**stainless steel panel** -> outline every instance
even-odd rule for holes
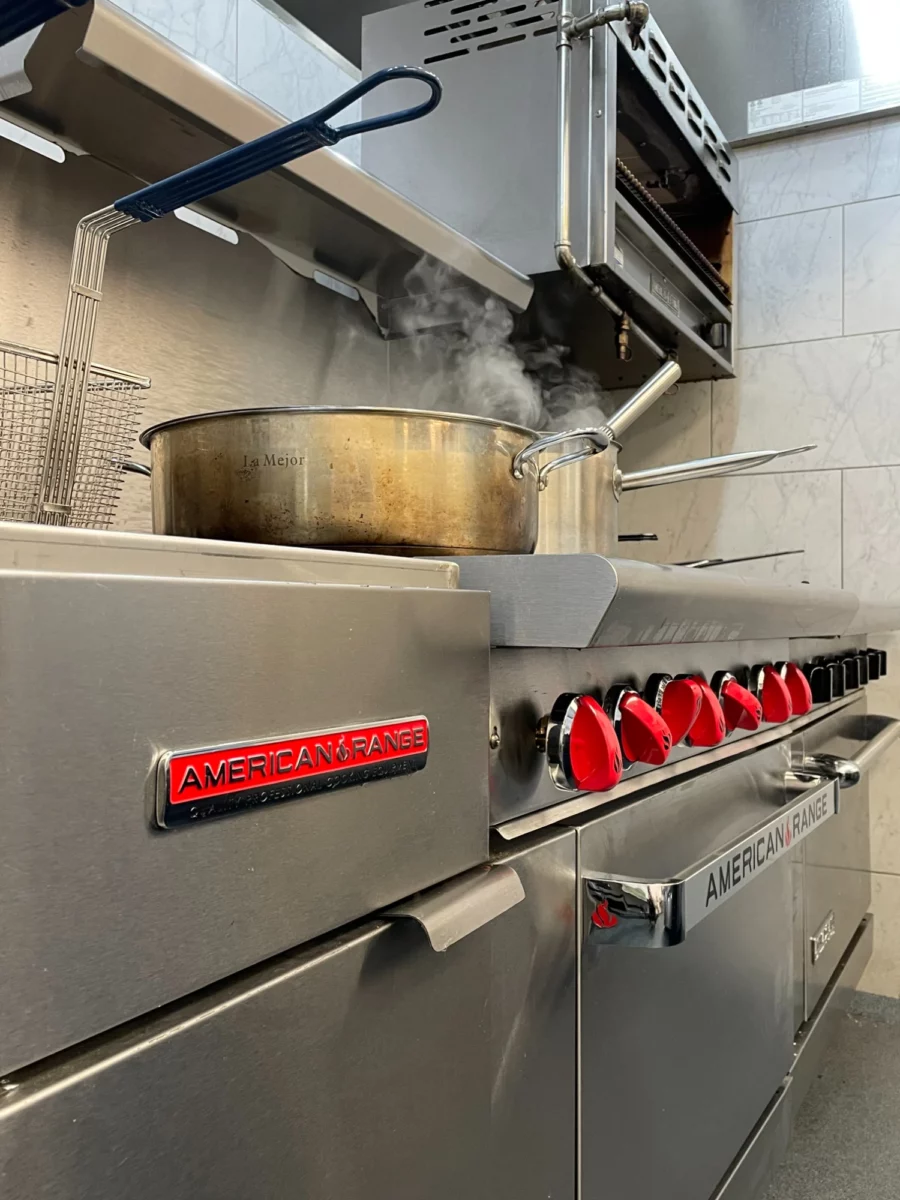
[[[715,1193],[712,1200],[760,1200],[767,1184],[786,1154],[790,1139],[793,1113],[793,1081],[789,1075]]]
[[[781,858],[696,927],[685,942],[668,952],[593,944],[586,912],[581,961],[583,1195],[665,1196],[667,1200],[692,1200],[712,1194],[780,1086],[792,1060],[792,890],[789,858]],[[672,877],[689,862],[741,836],[779,805],[784,795],[785,748],[775,746],[584,824],[579,831],[579,869],[636,873],[644,877]]]
[[[557,271],[554,243],[554,216],[556,207],[557,117],[555,26],[557,4],[543,5],[545,21],[518,28],[513,14],[473,26],[476,37],[459,41],[464,30],[449,29],[447,24],[470,16],[448,14],[447,6],[430,6],[420,1],[364,18],[362,63],[364,75],[390,61],[425,65],[438,74],[445,88],[442,103],[423,136],[411,136],[408,127],[392,131],[392,138],[363,139],[362,160],[366,170],[504,261],[530,274]],[[589,260],[588,205],[596,163],[604,161],[603,126],[587,102],[575,105],[572,199],[573,251],[581,264]],[[572,54],[573,95],[587,98],[593,95],[590,41],[577,44]],[[582,152],[592,136],[600,143],[591,154]],[[410,93],[400,84],[395,93],[402,98]]]
[[[527,901],[490,926],[491,940],[492,1187],[491,1200],[523,1200],[526,1196],[550,1200],[574,1200],[576,1193],[576,1144],[577,974],[576,837],[573,830],[555,831],[541,839],[500,851],[494,861],[514,867],[525,888]]]
[[[822,1065],[842,1016],[847,1012],[864,971],[872,955],[874,942],[874,916],[867,914],[857,929],[839,961],[810,1019],[801,1030],[796,1043],[796,1050],[792,1073],[794,1084],[794,1112],[798,1109],[813,1082],[819,1077]]]
[[[491,556],[458,558],[461,586],[492,591],[491,639],[494,645],[526,647],[628,646],[840,635],[855,618],[859,602],[849,591],[771,585],[732,574],[586,555]]]
[[[418,558],[396,558],[385,555],[338,552],[296,547],[218,541],[209,539],[183,538],[0,522],[0,568],[77,574],[214,579],[448,589],[456,587],[459,573],[453,564]]]
[[[112,4],[97,0],[87,8],[46,24],[23,61],[31,89],[7,102],[15,113],[139,179],[161,179],[238,143],[245,143],[284,124],[282,117]],[[405,294],[404,276],[424,253],[449,266],[449,276],[498,295],[517,310],[529,304],[532,283],[333,151],[325,149],[228,191],[206,203],[230,223],[259,235],[285,251],[316,262],[385,298]],[[18,77],[22,64],[10,63],[6,73]]]
[[[16,1075],[0,1093],[0,1178],[4,1194],[38,1200],[250,1200],[294,1200],[298,1195],[323,1200],[494,1200],[489,1181],[491,1078],[490,1026],[487,1020],[491,941],[490,926],[439,956],[416,927],[375,922],[316,948],[300,950],[177,1008],[34,1071]]]
[[[488,626],[486,596],[433,589],[399,589],[2,572],[0,576],[3,754],[0,760],[3,835],[0,847],[0,1070],[12,1070],[484,861],[487,849]],[[425,770],[164,833],[152,828],[152,772],[158,753],[366,723],[422,713],[431,723],[431,753]]]

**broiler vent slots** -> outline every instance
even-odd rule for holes
[[[452,34],[447,41],[453,48],[423,57],[423,63],[427,65],[464,56],[471,50],[488,50],[524,41],[528,35],[528,31],[503,35],[506,29],[515,30],[535,26],[529,30],[533,36],[556,32],[556,12],[548,7],[547,11],[522,17],[515,14],[524,13],[529,6],[525,3],[510,4],[497,8],[497,0],[470,0],[467,4],[456,3],[447,10],[448,17],[460,17],[455,20],[448,20],[445,24],[431,27],[424,31],[424,36],[430,38],[444,34]],[[450,4],[454,0],[426,0],[425,7],[435,7]],[[462,42],[477,41],[472,47],[456,48]],[[496,22],[488,27],[482,27],[483,22]],[[459,15],[467,12],[474,14],[464,17]],[[492,36],[490,41],[479,40]],[[475,14],[475,10],[489,10]]]

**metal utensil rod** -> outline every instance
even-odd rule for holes
[[[716,566],[763,560],[780,557],[798,555],[805,553],[805,549],[796,549],[770,552],[726,558],[721,557],[682,561],[676,562],[671,565],[701,569]]]
[[[625,430],[644,413],[672,386],[680,379],[682,372],[680,365],[672,359],[667,359],[663,364],[615,413],[603,428],[611,440],[618,442]]]
[[[747,452],[711,457],[625,474],[621,477],[621,491],[626,491],[672,483],[715,477],[735,473],[768,463],[776,458],[804,452],[816,448],[812,444],[783,450]]]

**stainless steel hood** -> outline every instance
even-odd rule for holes
[[[69,12],[4,48],[0,62],[0,114],[7,113],[145,182],[163,178],[240,143],[247,142],[284,124],[280,116],[104,0],[96,0],[85,9]],[[526,308],[532,293],[531,281],[334,152],[326,149],[222,193],[204,205],[226,222],[377,295],[381,327],[390,326],[391,302],[407,294],[404,280],[411,267],[425,255],[451,268],[443,287],[467,286],[500,297],[515,310]]]

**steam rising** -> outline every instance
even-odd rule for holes
[[[514,342],[514,319],[502,302],[490,296],[486,299],[459,285],[458,279],[448,267],[424,258],[406,275],[406,290],[413,299],[400,326],[410,337],[410,345],[424,367],[425,381],[414,400],[416,406],[436,410],[463,412],[516,423],[532,429],[564,429],[602,424],[612,407],[592,375],[568,362],[569,349],[546,342]],[[413,336],[428,328],[435,330],[429,337]]]

